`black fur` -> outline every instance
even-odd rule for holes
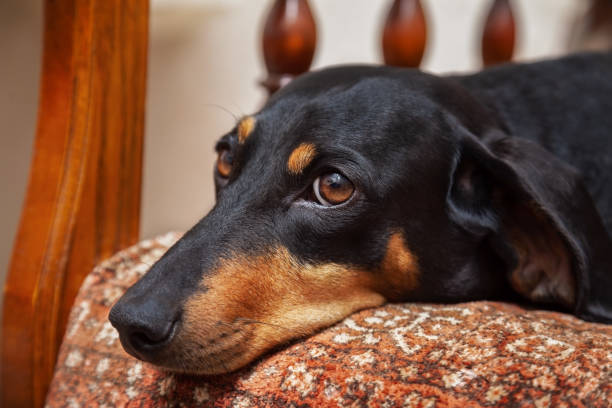
[[[303,75],[276,94],[256,116],[257,126],[244,145],[239,145],[235,129],[220,140],[218,147],[232,149],[235,165],[228,180],[216,173],[217,203],[213,210],[184,236],[112,310],[111,320],[119,329],[138,324],[143,315],[153,315],[164,323],[177,318],[183,301],[196,290],[201,279],[214,268],[220,257],[234,253],[261,254],[274,245],[283,245],[299,260],[316,264],[330,262],[373,268],[381,262],[390,232],[400,230],[419,262],[420,282],[417,290],[385,296],[391,301],[453,302],[480,299],[518,299],[507,278],[517,264],[518,255],[508,235],[513,226],[540,225],[529,218],[536,214],[557,232],[569,253],[576,289],[571,305],[554,294],[544,298],[545,306],[565,309],[586,320],[612,323],[612,54],[584,54],[535,64],[503,65],[474,75],[440,77],[409,69],[366,66],[337,67]],[[354,183],[357,192],[347,203],[325,209],[311,202],[313,179],[330,168],[340,172]],[[302,175],[287,173],[287,156],[302,142],[314,143],[319,154]]]

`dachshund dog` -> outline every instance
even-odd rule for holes
[[[218,374],[238,369],[274,347],[336,323],[357,310],[400,301],[453,302],[483,299],[528,302],[538,306],[570,312],[585,320],[611,323],[612,315],[612,53],[576,55],[553,61],[504,65],[466,76],[435,76],[411,69],[367,66],[333,67],[301,76],[274,95],[261,111],[242,120],[216,143],[216,206],[175,244],[111,309],[110,318],[128,354],[170,370],[196,374]]]

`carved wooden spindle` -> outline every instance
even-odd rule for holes
[[[263,35],[263,54],[268,73],[268,77],[260,83],[272,94],[287,83],[294,77],[309,70],[314,54],[316,46],[316,25],[307,0],[275,0],[266,20]]]
[[[416,67],[420,65],[425,50],[427,38],[427,26],[425,16],[421,5],[420,0],[394,0],[389,11],[383,30],[382,43],[384,60],[386,64],[395,66]]]
[[[484,28],[482,38],[482,56],[484,65],[488,66],[505,62],[510,61],[513,55],[515,43],[515,21],[511,5],[509,0],[494,0],[488,15]]]

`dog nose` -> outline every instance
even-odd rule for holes
[[[150,303],[143,305],[136,305],[120,301],[111,309],[109,316],[110,323],[118,330],[120,340],[125,350],[129,353],[138,358],[145,360],[149,360],[153,358],[155,354],[171,342],[175,334],[179,317],[177,313],[170,313],[161,306]]]

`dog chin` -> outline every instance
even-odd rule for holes
[[[260,356],[265,353],[265,350],[257,350],[249,349],[248,344],[242,345],[236,345],[236,348],[230,352],[222,354],[214,353],[208,353],[204,351],[200,353],[187,352],[164,361],[148,362],[166,371],[183,374],[192,375],[218,375],[227,374],[238,370],[250,364]]]
[[[233,372],[251,363],[251,360],[237,359],[230,359],[221,361],[214,357],[206,355],[202,355],[188,360],[175,359],[171,361],[163,363],[150,363],[161,369],[172,373],[201,376],[212,375],[221,375]]]
[[[158,355],[147,358],[137,357],[142,360],[166,371],[191,375],[216,375],[229,373],[237,370],[249,364],[271,347],[263,347],[258,341],[253,342],[252,330],[241,330],[233,335],[221,337],[217,336],[210,338],[199,337],[192,335],[180,336]]]

